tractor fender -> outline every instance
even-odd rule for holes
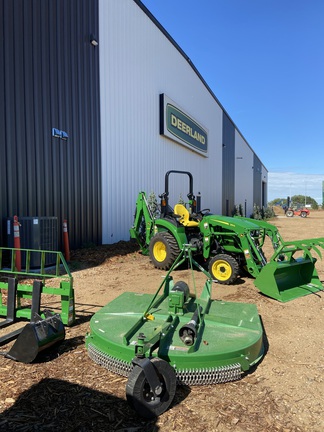
[[[185,227],[181,226],[177,226],[166,220],[160,219],[155,221],[155,225],[154,229],[155,233],[158,232],[167,231],[171,233],[174,237],[175,238],[180,249],[182,249],[183,245],[188,243],[187,236],[186,237]]]

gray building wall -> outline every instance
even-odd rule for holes
[[[223,111],[223,128],[222,132],[223,136],[222,143],[222,189],[222,214],[225,215],[230,216],[234,209],[235,204],[234,200],[235,194],[235,127],[233,123],[226,113]]]
[[[0,165],[1,175],[0,192],[1,200],[0,215],[2,219],[15,215],[19,217],[34,216],[57,216],[60,230],[64,218],[68,220],[71,247],[78,247],[85,243],[101,241],[101,194],[99,84],[99,48],[90,44],[90,34],[98,35],[98,0],[13,0],[0,0],[0,51],[1,55],[0,72],[0,136],[1,150]],[[53,127],[69,136],[66,140],[53,136]],[[1,230],[0,245],[5,243],[5,231]],[[59,244],[63,235],[59,231]]]
[[[262,185],[262,164],[259,158],[254,154],[253,169],[253,192],[254,204],[261,206],[265,205],[262,190],[263,190]]]

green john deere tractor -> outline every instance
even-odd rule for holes
[[[319,247],[324,248],[324,238],[318,238],[285,242],[275,226],[264,221],[241,217],[232,217],[210,214],[209,209],[201,210],[197,209],[197,204],[193,191],[193,178],[191,172],[171,170],[165,174],[165,192],[160,195],[161,201],[161,214],[156,218],[152,213],[145,192],[140,192],[137,199],[135,216],[133,225],[130,230],[131,237],[136,239],[143,253],[149,255],[152,262],[156,268],[166,270],[170,268],[185,245],[191,245],[193,255],[202,257],[208,266],[208,270],[213,280],[221,284],[232,284],[243,271],[255,278],[254,284],[262,293],[277,300],[285,302],[324,289],[315,268],[316,259],[310,252],[314,251],[321,257]],[[188,209],[185,205],[177,204],[172,209],[168,203],[169,194],[169,174],[181,174],[189,177]],[[267,238],[272,242],[273,254],[268,261],[263,250],[264,243]]]

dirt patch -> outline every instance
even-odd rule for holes
[[[240,381],[210,386],[179,387],[172,407],[153,422],[140,419],[128,406],[125,396],[126,379],[110,372],[89,360],[83,340],[89,328],[89,320],[96,311],[124,291],[154,293],[160,284],[163,273],[153,268],[148,258],[140,254],[136,245],[129,242],[121,242],[114,245],[80,250],[72,252],[70,265],[74,280],[77,320],[74,326],[66,329],[66,340],[54,350],[40,355],[34,363],[27,365],[0,357],[1,384],[0,395],[0,430],[7,431],[160,431],[245,431],[319,432],[324,430],[324,393],[323,372],[324,344],[323,340],[324,320],[324,293],[322,292],[282,304],[259,293],[250,278],[243,278],[235,285],[228,287],[214,285],[213,298],[256,304],[264,326],[268,343],[268,349],[263,361]],[[277,216],[272,222],[277,226],[285,240],[320,237],[324,234],[324,212],[312,212],[308,218]],[[175,277],[189,282],[192,273],[186,269],[177,271]],[[316,265],[320,279],[324,282],[324,263],[319,259]],[[200,286],[206,280],[203,274],[195,272],[196,285]],[[5,352],[8,346],[0,348]]]

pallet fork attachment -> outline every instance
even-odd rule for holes
[[[1,322],[0,323],[0,328],[3,328],[8,326],[14,322],[15,320],[15,307],[17,288],[17,282],[16,278],[8,278],[8,283],[7,304],[7,315],[5,320]]]
[[[0,247],[0,316],[6,316],[8,320],[8,308],[3,299],[3,291],[9,295],[9,281],[8,277],[17,279],[17,286],[16,291],[17,303],[15,311],[16,318],[24,318],[32,321],[33,314],[31,309],[25,307],[22,303],[22,299],[32,299],[36,289],[30,280],[38,280],[42,282],[41,291],[41,296],[46,295],[50,295],[57,296],[60,301],[60,314],[64,325],[72,325],[75,320],[75,305],[73,283],[73,279],[67,264],[62,253],[57,251],[46,251],[26,249],[19,249],[25,258],[22,263],[22,268],[19,272],[15,265],[15,260],[17,249]],[[56,254],[56,265],[49,268],[45,268],[46,259],[48,254]],[[31,259],[35,254],[40,255],[40,269],[31,269],[30,265]],[[2,274],[5,279],[3,282]]]
[[[43,283],[36,279],[33,283],[32,300],[30,312],[31,316],[30,323],[18,329],[12,331],[0,337],[0,345],[4,345],[16,339],[16,341],[8,352],[0,354],[13,360],[25,363],[31,363],[37,356],[39,352],[49,347],[65,338],[65,332],[63,323],[59,314],[55,314],[48,310],[44,310],[43,317],[40,314],[41,295]],[[15,278],[8,278],[7,314],[7,318],[0,323],[0,329],[7,327],[17,322],[16,317],[17,281]]]
[[[5,355],[5,357],[19,362],[30,363],[35,360],[38,354],[42,351],[61,341],[65,338],[65,329],[59,314],[55,314],[50,311],[45,310],[44,312],[45,318],[43,319],[40,315],[35,314],[33,321],[26,325],[19,334],[15,342],[9,351]]]
[[[37,356],[39,352],[65,339],[65,332],[64,325],[72,325],[75,319],[75,312],[73,280],[64,258],[60,252],[27,250],[21,250],[26,258],[26,262],[22,264],[22,269],[18,270],[15,265],[15,257],[17,250],[8,248],[0,248],[0,315],[5,316],[4,320],[0,322],[0,330],[15,324],[21,319],[28,319],[29,323],[0,337],[0,345],[4,345],[16,339],[10,350],[1,354],[13,360],[25,363],[31,363]],[[56,313],[47,309],[41,310],[42,296],[46,294],[56,296],[58,295],[61,301],[61,313]],[[46,253],[56,254],[56,266],[49,269],[45,269]],[[41,262],[40,269],[32,270],[30,266],[31,258],[33,253],[40,254]],[[54,287],[53,283],[46,285],[47,279],[59,279],[59,286]],[[26,300],[31,300],[31,306],[26,306]],[[29,279],[33,279],[31,284]]]
[[[4,328],[16,322],[16,307],[17,285],[17,280],[14,278],[8,278],[8,286],[7,309],[7,317],[5,321],[0,322],[0,328]],[[42,281],[35,280],[33,283],[33,287],[31,309],[31,323],[33,323],[36,316],[39,316],[40,310],[40,304],[42,285]],[[0,345],[2,345],[13,340],[21,333],[23,329],[21,328],[8,333],[0,338]]]

